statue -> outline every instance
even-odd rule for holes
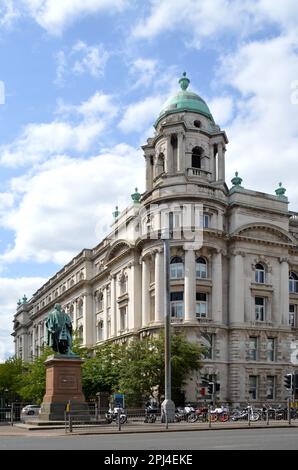
[[[64,355],[75,355],[72,351],[72,322],[70,316],[62,309],[60,304],[56,303],[52,312],[51,310],[46,319],[47,337],[47,345],[51,347],[54,351]]]

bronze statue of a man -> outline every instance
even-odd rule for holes
[[[46,319],[47,337],[47,345],[51,347],[56,352],[66,355],[73,355],[72,348],[72,322],[70,316],[62,309],[60,304],[56,303],[52,312],[51,310]]]

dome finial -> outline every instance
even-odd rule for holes
[[[189,85],[190,81],[187,77],[186,74],[186,72],[183,72],[182,76],[179,81],[180,86],[183,91],[186,91]]]

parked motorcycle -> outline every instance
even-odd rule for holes
[[[155,402],[147,402],[145,405],[145,417],[144,422],[147,423],[153,423],[156,421],[156,417],[158,410],[158,404]]]
[[[127,421],[127,416],[123,408],[120,408],[114,407],[112,410],[111,407],[105,415],[106,422],[110,425],[113,421],[118,422],[118,410],[120,410],[120,423],[123,424]]]

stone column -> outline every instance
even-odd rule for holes
[[[223,143],[219,143],[218,146],[218,180],[221,181],[225,181],[225,159],[224,154]]]
[[[35,347],[36,333],[35,326],[33,323],[32,330],[32,356],[33,360],[35,356]]]
[[[179,133],[177,137],[177,172],[181,172],[184,173],[185,169],[185,137],[183,133]]]
[[[165,172],[169,174],[173,173],[173,151],[171,143],[171,135],[167,136],[166,154],[165,157]]]
[[[142,278],[141,265],[137,262],[133,262],[129,264],[128,281],[129,302],[128,305],[128,326],[129,330],[137,330],[141,327],[142,323],[142,287]]]
[[[235,323],[240,324],[244,323],[244,286],[245,282],[244,278],[243,259],[243,254],[239,252],[231,255],[230,261],[229,284],[229,323],[231,324]]]
[[[40,356],[41,346],[42,346],[41,343],[41,328],[42,326],[40,321],[38,324],[38,356]]]
[[[73,328],[76,329],[77,329],[77,302],[75,301],[72,302],[73,308]]]
[[[24,333],[21,335],[22,341],[22,353],[21,358],[23,362],[24,360],[24,363],[27,359],[27,344],[26,339],[27,339],[25,334]]]
[[[210,171],[212,175],[211,176],[211,181],[216,181],[216,171],[214,153],[214,148],[213,144],[210,144],[209,147],[209,151]]]
[[[148,325],[150,318],[150,293],[149,289],[150,285],[150,276],[148,260],[149,259],[145,258],[142,261],[142,327],[146,327]]]
[[[152,161],[153,157],[151,155],[147,155],[145,156],[146,164],[146,191],[151,191],[153,186],[153,166]]]
[[[155,323],[164,323],[164,264],[163,266],[164,260],[163,250],[158,250],[155,255]]]
[[[107,290],[106,285],[103,290],[103,317],[104,327],[103,336],[103,340],[107,340],[108,338],[108,317],[107,298]]]
[[[214,322],[218,323],[222,323],[222,319],[223,317],[222,313],[223,297],[223,288],[222,281],[223,283],[222,274],[222,252],[219,250],[213,254],[212,259],[212,318]]]
[[[185,275],[184,279],[185,283],[184,292],[184,305],[185,307],[184,318],[186,322],[191,322],[196,320],[196,266],[195,253],[193,249],[186,249],[185,254]]]
[[[112,337],[117,335],[117,330],[116,311],[116,279],[115,275],[111,275],[111,309],[110,307],[111,314],[111,335]]]
[[[280,313],[280,322],[284,325],[288,325],[289,309],[289,273],[288,258],[280,258],[280,309],[279,307]]]
[[[94,344],[95,340],[96,325],[95,316],[93,312],[93,298],[90,287],[83,295],[83,346],[90,346]]]

